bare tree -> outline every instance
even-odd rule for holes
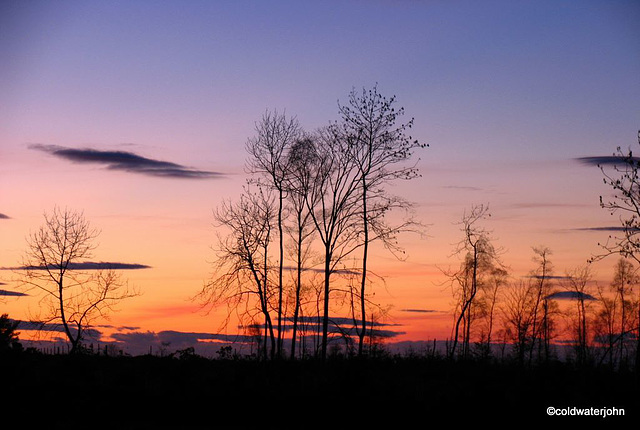
[[[336,272],[345,258],[358,248],[358,234],[356,217],[360,214],[357,193],[360,177],[351,157],[345,156],[349,151],[348,143],[341,139],[339,131],[334,126],[318,130],[315,139],[315,156],[310,165],[310,185],[306,203],[322,245],[324,262],[324,278],[321,358],[325,361],[327,353],[330,293],[331,289],[331,275]]]
[[[458,271],[445,271],[454,289],[454,295],[457,300],[455,322],[453,330],[453,342],[450,352],[450,357],[454,357],[460,336],[460,331],[462,323],[462,357],[468,357],[470,349],[471,328],[475,314],[475,307],[479,293],[485,281],[485,276],[492,273],[497,267],[501,267],[497,251],[491,242],[488,232],[482,227],[477,224],[489,216],[488,206],[482,205],[472,207],[469,213],[465,212],[460,223],[463,234],[463,238],[457,245],[454,251],[454,255],[463,254],[463,260]]]
[[[409,209],[411,205],[402,199],[388,194],[385,185],[395,180],[402,179],[408,180],[420,176],[414,164],[406,164],[411,158],[415,149],[426,147],[405,133],[413,126],[413,118],[404,124],[397,124],[398,119],[404,114],[404,108],[395,109],[395,96],[388,99],[382,96],[375,85],[371,90],[363,89],[361,94],[352,89],[348,99],[348,104],[340,106],[341,121],[338,128],[340,138],[346,141],[349,156],[353,159],[358,175],[362,223],[362,266],[359,298],[360,302],[361,325],[358,331],[359,340],[358,355],[362,355],[365,334],[367,330],[366,303],[367,268],[370,242],[381,239],[385,246],[393,250],[397,249],[396,235],[414,225],[413,220],[409,220],[400,225],[391,226],[386,223],[384,217],[393,208]]]
[[[640,177],[639,173],[640,159],[634,157],[631,149],[625,154],[619,146],[607,164],[612,164],[613,173],[608,173],[604,165],[599,165],[604,177],[603,182],[612,188],[614,193],[609,201],[600,196],[600,203],[601,207],[610,211],[612,215],[618,213],[623,233],[621,237],[617,236],[610,236],[606,243],[600,244],[605,251],[603,255],[595,256],[594,260],[613,254],[619,254],[624,257],[628,257],[640,262]],[[640,130],[637,137],[640,144]]]
[[[21,269],[21,287],[27,290],[36,290],[42,292],[41,305],[42,315],[38,317],[38,322],[42,324],[60,323],[68,340],[71,344],[71,352],[78,352],[87,330],[95,319],[107,316],[121,300],[138,295],[135,290],[130,289],[115,270],[106,267],[96,271],[82,270],[82,264],[92,257],[92,253],[95,248],[94,242],[99,233],[96,229],[92,228],[82,213],[66,209],[55,208],[51,214],[44,213],[45,223],[27,239],[27,248]]]
[[[510,285],[505,294],[501,308],[503,315],[503,322],[506,338],[512,341],[515,356],[520,364],[524,364],[527,351],[529,350],[530,335],[531,329],[531,318],[534,299],[530,283],[523,280]]]
[[[619,146],[611,159],[613,166],[613,173],[608,173],[603,165],[599,165],[604,177],[602,181],[613,190],[614,194],[610,200],[600,197],[600,203],[601,207],[608,210],[612,215],[618,213],[622,231],[622,236],[610,236],[602,246],[604,250],[604,254],[595,257],[591,260],[596,260],[612,254],[619,254],[623,257],[631,258],[640,263],[640,159],[634,156],[631,149],[624,153]],[[634,319],[638,321],[635,327],[636,345],[636,369],[640,369],[640,307],[639,305]],[[637,140],[640,145],[640,131],[638,131]]]
[[[634,297],[634,290],[640,282],[636,269],[631,262],[621,257],[615,267],[614,278],[608,289],[610,294],[606,294],[602,288],[598,291],[602,308],[598,315],[599,330],[601,336],[608,342],[607,354],[612,365],[617,361],[620,366],[627,360],[630,334],[634,332],[636,323],[635,319],[637,302]]]
[[[227,236],[218,235],[218,247],[214,278],[206,283],[195,299],[201,302],[203,307],[213,308],[226,303],[230,312],[235,310],[245,327],[253,327],[256,323],[256,314],[263,316],[265,331],[263,353],[267,357],[266,341],[270,338],[271,346],[271,358],[275,355],[277,346],[271,314],[273,296],[269,275],[270,271],[269,250],[276,212],[274,208],[274,199],[261,188],[256,194],[247,188],[237,203],[225,202],[215,210],[214,215],[219,227],[227,226],[231,233]]]
[[[287,118],[285,114],[267,111],[256,125],[256,136],[247,141],[246,148],[250,156],[248,163],[248,169],[250,173],[266,177],[268,186],[272,187],[276,192],[278,205],[277,214],[277,224],[279,245],[278,274],[277,333],[277,353],[279,357],[282,352],[283,338],[283,289],[284,246],[283,223],[283,213],[287,187],[287,179],[289,168],[287,154],[293,144],[301,138],[302,132],[296,118]]]
[[[290,357],[295,358],[296,343],[303,290],[303,276],[305,269],[305,264],[310,258],[311,253],[310,248],[314,231],[312,224],[311,213],[309,209],[315,204],[308,205],[306,201],[309,197],[311,182],[311,170],[308,165],[315,165],[315,147],[311,137],[305,137],[297,140],[289,149],[287,163],[289,169],[284,186],[287,192],[289,205],[295,224],[288,229],[292,238],[294,259],[296,265],[295,272],[294,310],[292,320],[293,324]]]
[[[503,294],[503,290],[507,283],[509,275],[508,271],[501,267],[494,267],[486,277],[486,281],[481,284],[482,294],[478,301],[478,306],[481,319],[484,323],[482,328],[481,339],[481,353],[483,357],[489,357],[492,353],[492,343],[495,324],[496,326],[496,311]]]
[[[531,363],[536,344],[539,346],[538,350],[539,356],[544,349],[546,358],[548,356],[550,343],[549,305],[547,298],[551,291],[551,284],[550,280],[553,272],[553,266],[550,260],[551,250],[546,247],[542,246],[533,248],[534,255],[533,261],[537,263],[537,267],[531,272],[530,276],[532,292],[533,296],[531,312],[531,343],[529,353],[529,362]]]
[[[590,304],[596,300],[590,293],[591,291],[590,283],[592,279],[592,273],[589,265],[585,265],[576,268],[567,275],[563,282],[566,291],[570,294],[570,298],[575,301],[576,311],[573,315],[573,330],[575,338],[575,349],[577,361],[582,364],[586,363],[590,357],[589,320],[588,313],[591,307]]]

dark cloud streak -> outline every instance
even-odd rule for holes
[[[222,173],[192,169],[176,163],[151,159],[126,151],[106,151],[87,148],[82,149],[70,148],[54,145],[31,144],[28,148],[45,152],[57,157],[76,163],[105,165],[108,170],[116,170],[142,174],[149,176],[179,179],[210,179],[222,177]]]
[[[0,296],[13,296],[17,297],[28,296],[28,294],[20,292],[6,290],[0,289]]]
[[[594,227],[576,228],[572,230],[577,231],[591,231],[598,232],[602,231],[609,232],[624,232],[627,228],[620,226],[610,226],[606,227]]]
[[[135,263],[105,262],[80,262],[78,263],[70,263],[67,268],[69,270],[137,270],[151,268],[151,266]],[[6,270],[38,270],[55,269],[59,267],[58,265],[50,265],[48,266],[23,266],[7,268],[0,268]]]
[[[546,296],[546,299],[567,300],[575,300],[579,299],[591,301],[596,301],[597,299],[589,294],[573,291],[560,291],[562,292],[557,292],[550,295]]]
[[[591,156],[575,158],[575,160],[583,164],[591,165],[595,166],[614,165],[627,164],[630,160],[636,163],[640,161],[640,158],[636,157],[633,157],[630,159],[627,157],[613,155],[611,156]]]

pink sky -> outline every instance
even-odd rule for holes
[[[412,135],[431,146],[419,153],[422,177],[392,190],[416,203],[416,217],[429,226],[425,237],[403,236],[408,260],[398,261],[381,249],[373,249],[372,270],[386,279],[386,286],[376,286],[376,299],[393,306],[388,319],[406,333],[397,340],[416,340],[448,336],[451,325],[452,298],[439,269],[459,264],[450,254],[460,235],[455,223],[472,204],[490,204],[492,217],[484,224],[504,251],[503,260],[517,280],[533,268],[531,246],[549,246],[558,276],[599,252],[598,242],[606,240],[607,232],[586,229],[619,225],[619,221],[598,206],[599,196],[608,193],[597,167],[578,163],[577,157],[611,155],[617,146],[634,147],[639,121],[640,34],[636,25],[640,10],[637,4],[593,1],[559,5],[555,2],[394,2],[330,2],[305,6],[283,1],[268,9],[258,1],[241,7],[233,2],[195,2],[154,7],[146,3],[63,2],[59,4],[8,2],[0,8],[0,56],[6,59],[0,71],[0,89],[6,95],[0,103],[0,212],[8,218],[0,220],[0,267],[18,266],[29,234],[56,205],[81,211],[101,232],[94,260],[146,264],[152,268],[123,273],[143,294],[122,304],[109,324],[139,327],[140,331],[218,332],[219,317],[200,313],[192,300],[210,274],[215,240],[212,211],[224,198],[238,198],[243,182],[244,144],[265,109],[285,109],[310,130],[337,118],[337,99],[344,101],[352,87],[378,85],[383,95],[395,95],[415,124]],[[196,179],[163,178],[62,159],[33,145],[130,152],[149,159],[172,162],[193,170],[222,173],[222,178]],[[0,305],[14,319],[26,319],[37,302],[33,297],[4,297]],[[608,284],[614,258],[593,265],[598,282]],[[4,290],[12,290],[12,272],[0,272]],[[405,312],[409,309],[438,311],[433,313]],[[388,32],[373,30],[385,24]]]

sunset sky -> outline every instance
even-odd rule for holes
[[[18,267],[26,246],[25,237],[43,223],[43,213],[56,205],[81,211],[101,233],[93,260],[151,266],[122,272],[143,294],[123,303],[108,323],[116,335],[148,337],[163,331],[194,338],[217,335],[221,319],[215,314],[204,315],[191,299],[211,274],[215,240],[212,211],[223,199],[238,198],[244,181],[245,141],[254,135],[255,123],[268,108],[295,115],[307,131],[338,119],[338,102],[346,102],[350,89],[377,86],[382,95],[393,96],[415,122],[411,134],[429,147],[417,152],[421,178],[392,187],[392,191],[416,203],[416,217],[428,226],[425,236],[402,236],[408,259],[400,262],[383,249],[373,248],[372,270],[386,279],[386,285],[376,287],[376,300],[393,306],[387,322],[400,334],[393,340],[426,340],[450,335],[452,298],[439,269],[458,266],[451,254],[461,234],[455,222],[474,204],[489,204],[492,217],[485,223],[516,280],[533,268],[531,247],[548,245],[558,276],[587,261],[620,221],[599,207],[599,195],[609,195],[597,166],[578,159],[610,155],[619,147],[636,149],[640,117],[640,4],[636,1],[420,1],[416,0],[282,1],[6,1],[0,8],[0,268]],[[0,308],[14,319],[27,319],[38,301],[33,297],[6,295],[15,290],[12,270],[1,270]],[[594,264],[597,282],[608,284],[615,257]],[[132,154],[128,163],[113,162],[114,150]]]

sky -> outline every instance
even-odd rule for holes
[[[338,103],[345,103],[351,90],[375,86],[386,97],[394,95],[414,124],[411,135],[430,146],[416,153],[421,178],[392,187],[392,191],[416,203],[415,216],[427,226],[425,234],[401,237],[408,257],[400,262],[381,248],[372,249],[372,269],[386,280],[376,288],[376,300],[392,307],[387,321],[397,333],[393,340],[425,340],[448,337],[451,328],[452,290],[443,282],[442,269],[460,264],[452,250],[461,236],[457,222],[472,205],[489,204],[491,216],[485,223],[515,280],[532,270],[532,246],[549,246],[556,271],[560,275],[586,262],[620,221],[599,207],[599,196],[610,194],[596,165],[579,159],[611,155],[618,148],[635,148],[640,121],[640,3],[633,1],[442,1],[394,0],[302,1],[38,1],[24,2],[7,0],[0,8],[0,268],[19,266],[28,235],[56,205],[80,211],[101,232],[93,260],[145,266],[121,271],[142,294],[123,303],[108,323],[115,339],[159,339],[159,333],[175,342],[236,334],[234,329],[221,333],[218,313],[205,315],[191,299],[211,274],[215,240],[212,211],[225,199],[238,198],[245,179],[245,142],[255,134],[255,124],[268,108],[294,115],[308,131],[338,119]],[[34,297],[14,295],[13,272],[2,269],[0,307],[14,319],[28,319],[38,302]],[[610,258],[593,265],[597,282],[608,284],[614,260]]]

